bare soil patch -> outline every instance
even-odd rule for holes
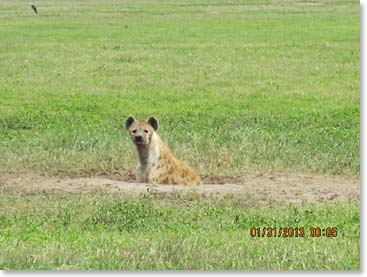
[[[99,192],[129,194],[152,192],[165,194],[166,193],[191,192],[199,194],[212,195],[222,195],[231,194],[237,197],[246,197],[253,196],[260,202],[271,204],[276,203],[301,203],[339,201],[346,201],[350,199],[359,199],[360,191],[360,185],[359,178],[355,177],[324,176],[278,173],[266,173],[250,174],[239,176],[208,176],[204,177],[204,185],[200,186],[166,185],[157,185],[129,182],[121,180],[115,176],[82,177],[50,176],[46,176],[31,174],[6,174],[2,173],[0,176],[0,190],[6,191],[39,192],[77,193],[90,192]]]

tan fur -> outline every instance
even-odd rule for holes
[[[196,175],[192,168],[182,161],[178,160],[160,138],[156,131],[158,128],[158,121],[153,117],[151,117],[147,120],[136,120],[131,116],[125,121],[125,128],[129,131],[132,140],[136,147],[139,161],[139,164],[136,177],[137,177],[137,181],[156,184],[173,184],[194,185],[198,185],[202,184],[200,177]]]

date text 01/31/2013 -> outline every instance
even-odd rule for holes
[[[328,237],[332,238],[337,236],[337,227],[328,227],[324,228],[316,227],[312,227],[308,228],[309,232],[306,232],[307,228],[301,227],[278,227],[280,228],[274,227],[251,227],[249,233],[251,237],[303,237],[307,236],[312,237]]]

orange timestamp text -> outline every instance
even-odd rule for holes
[[[332,238],[337,236],[337,227],[327,227],[323,228],[319,227],[311,227],[307,228],[303,227],[251,227],[249,233],[251,237],[308,237],[306,236],[313,237],[327,237]]]

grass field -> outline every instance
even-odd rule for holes
[[[48,0],[34,1],[39,11],[38,17],[31,9],[29,1],[2,0],[0,6],[0,173],[56,174],[61,172],[65,175],[111,173],[129,174],[136,166],[133,149],[123,125],[124,119],[131,114],[141,119],[154,114],[161,122],[160,135],[179,157],[187,161],[202,175],[239,175],[249,172],[266,172],[270,171],[351,176],[359,176],[360,161],[359,28],[359,3],[355,1],[341,1],[213,0],[186,1]],[[255,197],[206,197],[184,193],[171,196],[144,194],[129,198],[121,194],[89,193],[57,193],[7,190],[0,183],[0,269],[359,269],[359,248],[360,236],[359,201],[298,205],[260,206]],[[307,230],[305,238],[250,238],[249,227],[338,227],[337,238],[310,238]]]
[[[188,161],[202,174],[236,174],[245,171],[274,169],[300,172],[359,175],[359,4],[353,1],[121,1],[40,1],[39,16],[35,16],[27,1],[3,1],[0,10],[0,168],[5,169],[24,169],[36,171],[125,171],[135,168],[135,158],[126,133],[122,128],[124,119],[130,114],[143,118],[153,114],[161,121],[161,136],[180,157]]]
[[[102,193],[64,195],[41,193],[33,194],[8,192],[0,195],[0,268],[11,269],[264,269],[359,269],[359,204],[355,202],[317,205],[310,205],[303,207],[292,205],[275,208],[256,205],[255,199],[238,198],[234,196],[222,198],[214,197],[201,197],[195,194],[173,194],[169,197],[160,195],[144,194],[131,198]],[[249,233],[250,227],[279,227],[305,227],[305,237],[251,237]],[[333,238],[319,237],[310,237],[309,227],[318,227],[322,228],[339,226],[337,236]]]

